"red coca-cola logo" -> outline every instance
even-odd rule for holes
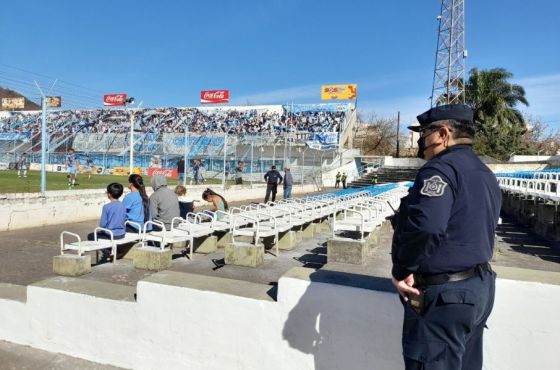
[[[127,94],[107,94],[105,95],[104,96],[104,106],[124,106],[126,103],[127,98]]]
[[[157,168],[149,167],[147,172],[149,177],[150,176],[159,175],[163,175],[166,177],[174,178],[177,177],[178,173],[177,174],[177,169],[163,168]]]
[[[209,90],[205,91],[201,91],[201,102],[202,104],[213,103],[225,103],[229,102],[229,90]]]

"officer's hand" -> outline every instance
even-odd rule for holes
[[[387,216],[385,219],[389,221],[393,229],[397,228],[396,227],[397,222],[397,218],[399,214],[399,213],[397,210],[393,215]]]
[[[399,281],[392,277],[392,281],[394,285],[398,291],[405,301],[409,301],[407,296],[408,294],[412,294],[419,295],[420,291],[412,286],[414,286],[414,278],[412,274],[411,274],[404,279],[400,281]]]

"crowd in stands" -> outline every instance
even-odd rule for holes
[[[284,109],[273,111],[250,109],[246,110],[224,109],[166,108],[133,110],[135,131],[157,134],[172,133],[183,133],[187,125],[192,133],[225,133],[237,135],[249,134],[276,135],[286,132],[328,132],[339,131],[345,119],[346,112],[307,111],[295,113],[291,113]],[[102,109],[98,110],[80,110],[48,112],[48,132],[63,136],[72,135],[78,132],[93,133],[127,133],[130,129],[131,112],[123,109]],[[13,112],[0,118],[0,133],[16,133],[34,136],[40,133],[41,127],[41,112],[26,113],[22,112]]]

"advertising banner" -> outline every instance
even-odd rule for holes
[[[104,106],[125,106],[127,98],[127,94],[121,94],[105,94],[104,97]]]
[[[25,98],[23,97],[18,97],[14,98],[2,98],[1,104],[1,108],[6,110],[17,109],[23,109],[25,104]]]
[[[61,96],[48,96],[47,99],[47,106],[53,108],[60,108],[62,104],[62,100]]]
[[[166,177],[171,178],[176,178],[178,177],[178,173],[176,168],[158,168],[150,167],[147,169],[147,173],[150,177],[158,174],[162,174]]]
[[[209,104],[224,103],[228,103],[230,94],[229,90],[208,90],[206,91],[201,91],[200,100],[201,104]]]
[[[339,85],[323,85],[321,88],[321,100],[352,100],[356,99],[357,95],[357,84],[341,84]]]

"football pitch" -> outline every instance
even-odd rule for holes
[[[65,173],[53,172],[46,172],[47,190],[89,189],[104,189],[109,184],[115,182],[120,183],[126,187],[128,183],[127,176],[103,175],[92,174],[89,179],[87,174],[78,174],[75,187],[68,187],[68,180]],[[18,177],[16,170],[4,170],[0,172],[0,193],[27,193],[40,192],[41,178],[40,171],[28,171],[27,177]],[[213,185],[218,184],[222,184],[221,178],[219,179],[206,179],[205,184]],[[168,179],[168,185],[173,186],[178,184],[177,179]],[[150,177],[143,176],[146,187],[150,187]],[[187,177],[187,185],[191,182]],[[233,183],[229,179],[228,184]]]

